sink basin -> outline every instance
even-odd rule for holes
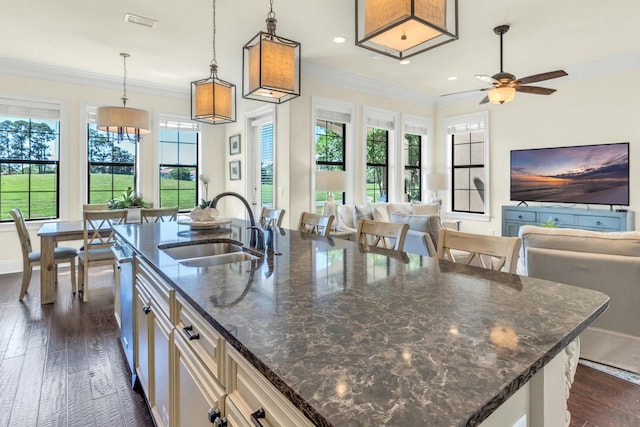
[[[228,253],[210,256],[188,259],[180,261],[180,264],[191,267],[201,267],[212,266],[229,263],[256,260],[260,258],[248,253],[242,252],[237,252],[233,253]]]
[[[200,243],[191,243],[191,242],[176,244],[163,245],[157,246],[160,250],[183,265],[193,267],[201,267],[212,266],[229,263],[256,260],[260,259],[260,253],[254,253],[249,249],[245,248],[238,242],[230,240],[222,240],[218,241],[204,241]]]
[[[164,245],[159,247],[164,253],[179,261],[189,259],[215,256],[224,254],[241,253],[243,252],[243,248],[241,245],[226,241],[224,242],[213,242],[197,244],[173,245]]]

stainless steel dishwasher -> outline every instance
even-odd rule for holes
[[[133,356],[134,345],[133,334],[133,288],[134,284],[133,267],[133,259],[134,253],[131,247],[121,240],[116,239],[116,243],[111,247],[117,262],[117,273],[120,286],[120,292],[119,296],[120,302],[120,341],[124,351],[131,374],[131,386],[135,389],[137,377],[135,372]]]

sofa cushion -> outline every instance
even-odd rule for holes
[[[396,212],[391,215],[391,222],[398,223],[404,223],[409,225],[410,230],[423,232],[429,234],[435,246],[437,247],[439,233],[441,228],[440,223],[440,219],[438,215],[412,215],[401,212]]]
[[[519,231],[519,237],[523,239],[522,254],[529,247],[538,247],[561,250],[628,256],[640,257],[640,232],[635,231],[629,232],[604,232],[563,228],[551,228],[532,226],[522,226]]]
[[[353,221],[354,219],[354,205],[345,204],[347,205],[339,205],[338,208],[339,226],[343,226],[351,229],[355,229]]]
[[[374,204],[373,207],[373,220],[383,222],[391,222],[390,216],[387,208],[386,204]]]
[[[412,202],[412,209],[411,213],[414,215],[439,215],[439,203],[420,203]]]
[[[354,208],[354,215],[353,220],[354,228],[357,228],[358,224],[361,219],[373,220],[373,207],[370,203],[365,205],[356,205]]]
[[[395,212],[402,212],[407,214],[411,214],[412,208],[412,207],[411,203],[407,202],[390,202],[386,204],[387,206],[388,211],[389,215],[391,215]]]

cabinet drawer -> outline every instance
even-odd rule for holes
[[[506,210],[504,215],[506,220],[517,221],[530,222],[532,225],[536,223],[536,211]]]
[[[220,334],[197,313],[181,298],[177,296],[176,301],[177,312],[176,333],[181,335],[186,340],[193,351],[210,371],[216,380],[222,383],[224,352],[224,340]]]
[[[546,223],[550,220],[553,221],[554,225],[558,227],[569,227],[575,225],[576,219],[576,215],[566,214],[550,213],[540,212],[539,217],[539,223]]]
[[[136,281],[144,287],[154,301],[157,308],[161,309],[170,320],[174,322],[174,311],[172,307],[174,304],[174,296],[175,292],[172,287],[167,284],[163,279],[144,262],[141,261],[136,264]]]
[[[609,229],[620,230],[621,226],[620,218],[614,218],[594,216],[578,216],[578,225],[595,229]]]
[[[228,418],[233,426],[252,425],[251,416],[260,408],[264,408],[264,418],[262,423],[271,427],[306,426],[314,426],[311,422],[258,371],[242,356],[231,346],[226,347],[228,372],[227,397],[225,404],[227,411]]]

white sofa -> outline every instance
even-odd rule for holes
[[[372,219],[377,221],[403,223],[407,223],[409,227],[404,247],[405,252],[428,256],[436,256],[437,240],[440,228],[440,219],[438,215],[438,204],[407,202],[379,202],[374,204],[358,205],[347,204],[338,206],[338,221],[337,230],[342,231],[349,231],[355,234],[357,229],[357,224],[360,218]]]
[[[565,283],[602,292],[610,297],[610,303],[606,312],[581,334],[581,352],[580,357],[640,374],[640,232],[600,232],[560,228],[548,228],[532,226],[522,226],[519,232],[522,243],[518,269],[518,274]]]

